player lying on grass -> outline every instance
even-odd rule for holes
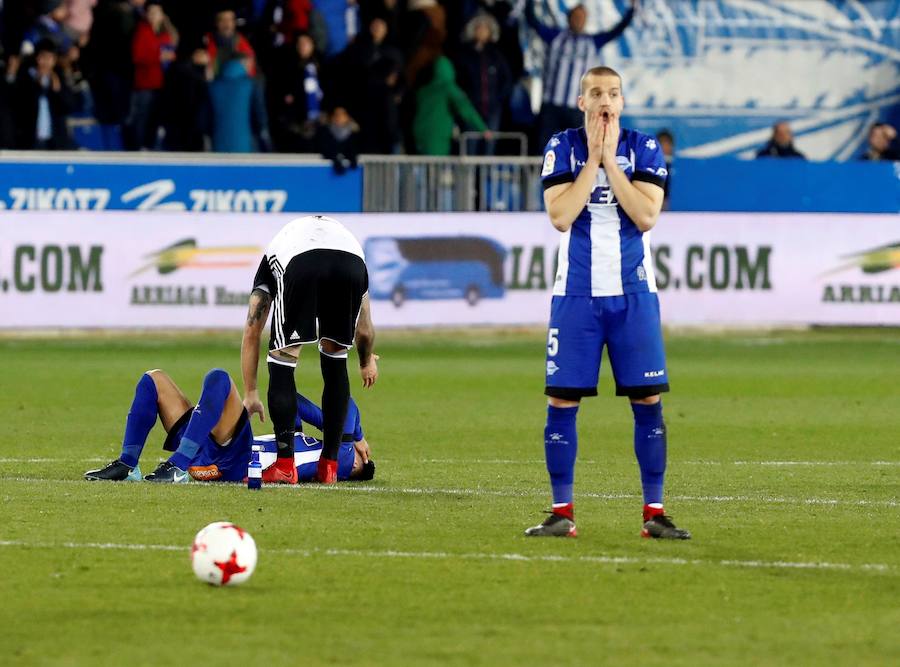
[[[234,383],[228,373],[221,369],[213,369],[205,376],[198,405],[194,407],[173,380],[160,369],[144,373],[137,384],[133,401],[127,419],[120,457],[102,468],[85,472],[87,480],[140,480],[138,461],[148,436],[158,417],[167,433],[164,449],[174,453],[143,479],[147,481],[173,483],[187,482],[189,477],[199,481],[240,481],[246,477],[252,444],[262,444],[264,451],[273,450],[271,437],[254,438],[248,417]],[[351,397],[338,458],[338,480],[370,480],[374,477],[375,464],[369,457],[369,447],[361,428],[358,408]],[[314,478],[322,448],[321,441],[301,433],[295,433],[295,461],[297,476],[293,481],[310,481]],[[322,429],[322,410],[298,393],[296,428],[301,431],[303,423]],[[284,475],[273,475],[274,465],[263,471],[263,482],[284,482]],[[263,453],[263,464],[269,458]]]

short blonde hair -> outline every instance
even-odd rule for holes
[[[621,86],[622,82],[622,78],[620,74],[612,68],[605,66],[598,66],[590,69],[581,77],[580,86],[581,93],[583,94],[585,90],[585,82],[589,76],[614,76],[618,78]]]

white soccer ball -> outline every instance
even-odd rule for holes
[[[201,529],[194,539],[191,551],[191,560],[194,573],[201,581],[216,586],[233,586],[245,582],[253,573],[257,560],[257,548],[251,535],[231,522],[214,522]]]

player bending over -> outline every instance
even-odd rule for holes
[[[84,478],[90,480],[140,480],[138,461],[148,436],[158,416],[167,434],[163,449],[174,453],[143,479],[154,482],[175,483],[187,482],[189,476],[199,481],[240,481],[246,477],[252,443],[261,444],[266,451],[273,450],[271,436],[253,437],[248,417],[234,383],[226,371],[214,368],[205,375],[198,405],[194,407],[173,380],[160,369],[144,373],[137,384],[132,405],[127,417],[121,453],[118,459],[99,469],[86,472]],[[369,447],[361,428],[358,408],[351,397],[338,457],[338,479],[368,480],[374,477],[375,464],[369,457]],[[314,478],[322,446],[322,442],[300,432],[294,436],[295,463],[298,481],[309,481]],[[296,427],[300,431],[303,422],[322,429],[322,410],[298,393]],[[263,472],[263,482],[281,481],[283,476],[272,476],[270,466]]]

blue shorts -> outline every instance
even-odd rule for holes
[[[616,385],[616,394],[633,398],[644,398],[669,390],[657,295],[653,293],[637,293],[618,296],[600,297],[556,296],[552,298],[548,338],[545,395],[566,400],[579,400],[582,396],[596,396],[603,346],[607,348]]]
[[[232,438],[225,444],[217,444],[209,434],[201,441],[197,455],[192,459],[187,472],[197,481],[241,481],[247,474],[247,469],[250,458],[253,436],[248,415],[245,409],[241,415]],[[171,429],[166,441],[165,449],[174,451],[184,434],[192,410],[188,410]]]

